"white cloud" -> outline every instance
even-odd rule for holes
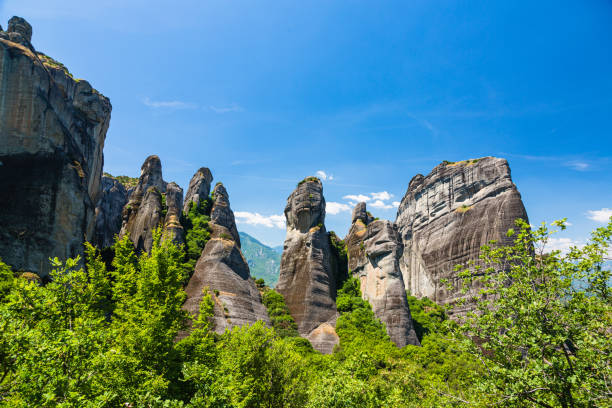
[[[375,200],[380,200],[385,201],[391,199],[394,195],[387,192],[388,191],[384,191],[382,192],[375,193],[371,193],[372,198]]]
[[[143,100],[143,104],[149,107],[156,108],[184,109],[193,109],[197,107],[196,105],[189,103],[181,101],[152,101],[148,97]]]
[[[393,201],[392,204],[392,206],[397,208],[398,206],[399,208],[400,202],[398,201]]]
[[[344,199],[349,200],[355,202],[366,202],[370,200],[371,198],[368,196],[360,194],[356,195],[347,195],[343,197]]]
[[[276,215],[264,216],[258,213],[254,213],[243,211],[235,211],[234,213],[236,220],[237,224],[242,224],[259,225],[270,228],[274,228],[285,229],[285,217],[282,215]]]
[[[392,205],[387,204],[380,200],[377,200],[369,204],[372,207],[382,209],[390,209],[395,207]]]
[[[208,107],[209,109],[218,114],[221,114],[233,112],[243,112],[244,108],[236,104],[229,104],[231,105],[225,107],[213,106],[212,105]]]
[[[326,202],[326,212],[329,214],[335,215],[341,212],[347,211],[349,212],[351,211],[351,207],[349,205],[341,203],[335,202]]]
[[[316,176],[325,181],[326,180],[332,180],[334,179],[333,175],[329,174],[322,170],[318,170],[316,173]]]
[[[550,237],[548,241],[545,246],[545,252],[550,252],[554,250],[560,250],[564,254],[569,253],[570,248],[574,246],[580,246],[580,243],[569,238],[558,238]]]
[[[599,210],[589,210],[588,213],[588,218],[597,222],[603,223],[607,223],[612,215],[612,209],[608,208],[603,208]]]

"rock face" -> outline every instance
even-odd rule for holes
[[[375,220],[367,213],[365,203],[358,203],[353,212],[352,225],[345,240],[349,257],[349,269],[354,277],[359,279],[363,298],[371,304],[375,316],[383,322],[391,339],[399,348],[408,344],[419,345],[418,339],[414,330],[399,263],[402,252],[402,246],[399,235],[391,222],[386,220]]]
[[[25,20],[14,16],[9,22],[7,32],[0,31],[0,191],[0,257],[15,269],[34,272],[42,276],[49,273],[49,257],[67,258],[82,254],[84,240],[92,240],[95,226],[94,210],[99,197],[103,162],[103,147],[110,119],[111,105],[108,99],[95,90],[84,80],[75,81],[64,66],[41,53],[36,52],[31,44],[32,28]]]
[[[289,196],[284,213],[287,221],[287,232],[281,262],[279,279],[276,290],[284,296],[288,308],[297,324],[300,335],[310,340],[314,348],[324,353],[330,353],[339,340],[334,328],[338,313],[335,305],[336,289],[336,278],[332,263],[329,237],[324,225],[325,213],[325,204],[320,179],[308,178],[299,184],[295,191]]]
[[[513,227],[517,218],[528,219],[519,193],[511,178],[509,166],[506,160],[492,157],[453,163],[445,162],[435,167],[431,173],[425,177],[419,174],[411,180],[406,194],[402,200],[398,210],[396,223],[403,241],[404,249],[400,264],[406,289],[416,297],[426,296],[439,303],[454,303],[469,296],[459,293],[460,282],[453,269],[456,264],[465,264],[470,260],[477,261],[481,246],[494,239],[501,245],[511,244],[512,239],[505,236],[508,229]],[[469,303],[455,309],[454,313],[460,316],[472,307]],[[456,288],[448,291],[441,279],[447,279]],[[471,290],[476,292],[479,288],[476,284]]]
[[[127,190],[119,181],[110,177],[102,176],[102,193],[95,210],[96,222],[94,240],[94,244],[100,248],[105,248],[111,246],[114,242],[115,235],[119,234],[122,224],[122,212],[128,198]]]
[[[196,265],[194,273],[185,289],[188,297],[184,307],[187,311],[196,316],[199,312],[199,307],[203,294],[203,290],[208,287],[215,302],[214,313],[215,332],[221,333],[227,328],[249,324],[262,320],[269,324],[269,319],[266,308],[262,303],[260,294],[250,274],[248,264],[240,250],[239,240],[234,237],[232,231],[235,227],[235,221],[233,213],[230,207],[227,192],[221,183],[216,185],[214,192],[214,201],[209,225],[212,231],[211,238],[206,244],[201,256]],[[204,196],[199,199],[207,198]]]
[[[176,244],[184,244],[185,242],[184,230],[182,224],[181,226],[180,218],[183,206],[183,189],[175,183],[173,182],[167,184],[166,188],[165,201],[167,209],[164,219],[164,234],[163,239],[171,239]]]
[[[162,225],[162,193],[165,192],[166,184],[163,180],[161,162],[158,156],[152,155],[147,158],[141,168],[141,173],[138,184],[130,196],[128,203],[124,208],[122,214],[122,227],[120,233],[122,238],[126,233],[139,251],[150,251],[153,241],[152,233],[154,229]]]
[[[189,210],[190,203],[198,203],[208,197],[210,193],[210,185],[213,179],[211,171],[205,167],[201,167],[194,175],[190,181],[188,190],[185,198],[183,210],[186,214]]]

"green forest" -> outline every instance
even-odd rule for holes
[[[611,362],[612,348],[612,305],[609,264],[612,222],[594,231],[588,244],[564,254],[558,251],[546,252],[546,243],[555,232],[565,228],[564,221],[534,227],[517,220],[517,227],[507,233],[515,239],[512,247],[483,246],[480,263],[457,269],[461,281],[446,284],[464,288],[479,284],[475,312],[455,321],[448,318],[449,310],[429,300],[407,296],[421,347],[409,346],[398,349],[361,295],[358,279],[346,278],[337,296],[339,344],[330,356],[314,351],[307,340],[300,338],[282,296],[259,281],[258,286],[272,322],[270,328],[261,322],[216,335],[212,329],[213,302],[210,293],[203,298],[198,316],[189,316],[182,308],[186,296],[183,290],[196,254],[207,236],[189,237],[187,248],[177,247],[156,232],[151,252],[136,254],[128,237],[115,241],[112,260],[101,257],[99,250],[86,243],[84,259],[52,260],[51,280],[44,285],[36,278],[0,263],[0,407],[464,407],[611,407],[612,394]]]

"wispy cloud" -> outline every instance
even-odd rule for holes
[[[322,170],[318,170],[316,173],[316,176],[325,181],[326,180],[330,180],[330,181],[334,179],[333,175],[329,174]]]
[[[358,195],[349,195],[343,196],[344,199],[349,200],[356,203],[359,202],[366,202],[372,199],[371,198],[371,197],[361,194],[356,194]]]
[[[211,105],[207,108],[217,114],[222,114],[234,112],[241,112],[245,111],[243,107],[237,104],[231,104],[227,106],[215,106]]]
[[[179,109],[193,109],[197,108],[197,105],[190,103],[182,101],[174,100],[176,101],[154,101],[147,97],[143,101],[144,105],[152,108],[156,108]]]
[[[343,212],[350,212],[352,208],[348,205],[343,203],[333,202],[326,202],[326,213],[334,215],[340,214],[338,213]]]
[[[587,213],[587,217],[592,220],[598,222],[603,223],[607,223],[610,219],[611,216],[612,218],[612,209],[608,208],[603,208],[599,210],[589,210]]]
[[[265,216],[258,213],[254,213],[243,211],[234,212],[237,224],[247,224],[257,226],[262,226],[271,228],[285,229],[285,217],[282,215],[275,215]]]
[[[573,240],[569,238],[556,238],[552,237],[547,240],[545,247],[544,245],[545,252],[550,252],[554,250],[559,250],[564,254],[568,253],[571,247],[578,247],[582,245],[580,242]]]
[[[368,205],[374,208],[385,209],[390,209],[395,207],[391,204],[387,204],[381,200],[376,200]]]
[[[571,161],[564,163],[565,166],[573,169],[577,171],[586,171],[590,168],[590,164],[586,162],[582,161],[578,161],[574,160],[576,161]]]
[[[382,192],[375,193],[377,192],[371,193],[372,198],[376,200],[381,200],[385,201],[391,199],[394,195],[386,191],[382,191]]]

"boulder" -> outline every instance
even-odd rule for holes
[[[408,344],[420,345],[415,332],[407,300],[399,262],[402,251],[402,246],[399,235],[392,223],[386,220],[375,220],[367,213],[365,203],[358,203],[353,212],[353,223],[345,240],[349,261],[349,269],[354,277],[359,279],[363,299],[369,302],[376,317],[385,324],[387,332],[391,339],[399,348]]]
[[[120,233],[122,222],[122,211],[127,202],[128,198],[127,190],[119,181],[111,177],[103,176],[101,185],[102,187],[102,193],[95,210],[96,221],[94,238],[93,243],[100,248],[105,248],[113,245],[115,236]]]
[[[287,221],[287,232],[281,262],[279,280],[275,289],[284,296],[288,309],[298,325],[300,335],[310,340],[314,348],[324,353],[331,353],[338,339],[334,329],[338,313],[335,306],[336,290],[336,273],[332,264],[332,256],[329,237],[324,225],[325,215],[325,204],[321,181],[316,178],[308,178],[301,182],[288,198],[284,213]]]
[[[210,226],[211,230],[211,238],[206,244],[185,290],[188,297],[183,308],[196,317],[199,312],[199,306],[206,288],[212,296],[215,303],[214,312],[214,330],[218,333],[222,333],[229,328],[253,323],[260,320],[270,323],[266,308],[262,303],[261,296],[250,274],[249,266],[240,249],[239,241],[235,237],[232,230],[236,228],[234,215],[230,207],[228,195],[222,184],[218,184],[215,189]]]
[[[512,244],[512,239],[506,236],[507,230],[515,226],[515,219],[527,219],[527,214],[516,186],[512,181],[508,162],[502,158],[486,157],[453,163],[444,162],[437,166],[427,176],[417,175],[412,179],[398,209],[396,222],[404,245],[403,253],[400,262],[405,287],[413,295],[419,297],[427,296],[438,303],[454,304],[463,299],[469,299],[471,294],[479,289],[479,285],[475,283],[467,294],[460,293],[461,281],[454,269],[456,264],[465,265],[470,261],[479,262],[480,247],[494,240],[500,245]],[[460,316],[474,307],[468,302],[462,306],[458,306],[450,313]],[[449,290],[443,280],[447,280],[453,286]]]
[[[0,31],[0,192],[0,257],[15,269],[33,272],[45,277],[50,269],[49,258],[58,256],[61,260],[83,254],[83,241],[94,239],[95,207],[100,196],[104,143],[111,116],[111,105],[109,100],[91,87],[86,80],[74,80],[66,68],[55,60],[35,51],[31,43],[32,28],[23,18],[13,17],[9,22],[7,32]]]

